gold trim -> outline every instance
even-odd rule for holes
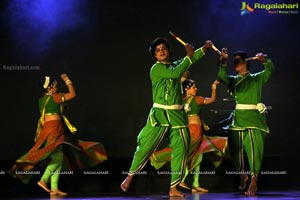
[[[63,113],[63,106],[61,103],[60,106],[61,116],[65,124],[71,132],[72,134],[76,134],[75,133],[77,130],[77,128],[71,124],[67,118]],[[62,98],[63,102],[65,100],[63,95]]]
[[[43,114],[48,116],[51,115],[59,115],[59,113],[45,113]]]
[[[187,116],[189,117],[194,116],[200,116],[197,114],[188,114]]]

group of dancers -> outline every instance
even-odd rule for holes
[[[170,58],[171,49],[168,40],[164,38],[156,38],[151,44],[149,50],[156,63],[151,67],[150,76],[152,88],[153,105],[149,113],[146,124],[140,132],[137,138],[137,145],[129,172],[127,176],[120,186],[123,191],[127,191],[134,177],[145,165],[149,159],[154,167],[158,169],[170,160],[171,176],[169,197],[184,197],[184,193],[178,190],[177,186],[190,189],[184,182],[186,177],[190,172],[195,172],[192,187],[192,192],[207,192],[207,189],[200,187],[198,179],[201,161],[204,153],[209,152],[214,155],[213,163],[218,167],[227,147],[227,140],[229,152],[235,166],[240,173],[240,184],[239,188],[246,196],[255,196],[257,189],[257,181],[263,159],[265,135],[270,132],[266,123],[265,106],[261,102],[263,85],[269,80],[274,70],[274,66],[270,58],[259,52],[255,57],[251,58],[243,51],[237,51],[234,55],[233,65],[237,75],[227,75],[228,55],[224,47],[220,52],[209,39],[202,47],[195,50],[193,45],[184,42],[175,36],[179,41],[185,45],[186,57],[171,63]],[[200,117],[202,105],[212,103],[215,99],[218,82],[227,85],[229,93],[236,103],[228,129],[230,132],[228,138],[221,137],[209,138],[203,134],[204,126]],[[187,72],[191,65],[203,57],[211,48],[218,51],[220,55],[218,62],[219,68],[217,79],[212,85],[212,95],[208,98],[197,96],[197,88],[194,80],[188,79]],[[261,61],[265,69],[252,75],[249,70],[249,62],[252,58]],[[169,137],[170,144],[164,149],[156,151],[166,133]],[[251,172],[250,177],[245,173],[244,158],[245,151]],[[248,178],[251,179],[247,189]]]
[[[150,44],[149,51],[155,62],[150,71],[150,76],[152,88],[153,105],[149,113],[146,124],[137,136],[137,145],[129,172],[127,176],[120,186],[124,192],[128,191],[134,175],[141,171],[148,161],[157,169],[161,168],[165,163],[170,162],[171,174],[169,197],[183,197],[184,193],[178,190],[177,186],[196,192],[209,192],[206,188],[200,187],[199,182],[200,166],[204,153],[209,153],[214,165],[219,166],[224,156],[226,150],[229,150],[230,156],[235,166],[240,173],[240,190],[245,191],[245,195],[254,196],[257,190],[257,181],[263,157],[265,136],[269,132],[264,114],[265,106],[261,103],[262,87],[270,78],[274,70],[274,66],[270,58],[260,52],[254,57],[263,63],[265,69],[255,74],[249,73],[249,57],[245,52],[239,51],[234,54],[233,66],[238,75],[227,75],[228,53],[224,50],[218,51],[220,55],[219,62],[219,71],[216,79],[212,85],[212,92],[210,97],[197,96],[197,86],[195,81],[189,78],[189,67],[207,54],[211,48],[216,49],[209,39],[201,48],[195,49],[192,44],[185,43],[186,56],[178,61],[170,62],[171,45],[167,39],[159,37]],[[24,155],[18,159],[8,172],[11,176],[16,177],[26,184],[30,181],[32,174],[28,173],[19,173],[33,170],[40,161],[49,160],[47,167],[37,184],[47,192],[53,195],[64,196],[68,194],[60,190],[58,186],[60,171],[68,169],[81,169],[94,166],[108,159],[104,146],[100,142],[76,140],[71,135],[76,132],[76,128],[71,124],[63,113],[64,103],[74,98],[76,94],[73,84],[67,74],[62,74],[61,77],[69,91],[65,93],[58,92],[57,81],[51,77],[47,76],[43,77],[40,84],[43,91],[43,94],[38,103],[41,116],[38,122],[34,146]],[[230,94],[236,103],[228,129],[230,131],[227,137],[209,137],[204,134],[205,126],[201,118],[201,112],[203,105],[213,103],[216,98],[216,88],[220,83],[225,84]],[[250,177],[244,172],[244,151],[248,160],[250,171]],[[170,144],[162,149],[157,149],[165,136],[169,137]],[[184,182],[189,173],[194,173],[191,188]]]

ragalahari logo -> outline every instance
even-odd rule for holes
[[[247,4],[247,3],[243,1],[242,4],[242,8],[240,9],[241,11],[241,16],[242,16],[249,13],[253,12],[255,10],[253,8],[248,5],[250,4]]]
[[[252,7],[247,3],[243,1],[242,4],[241,12],[241,16],[254,12],[254,10],[258,11],[262,11],[263,13],[272,14],[298,14],[299,4],[300,3],[270,3],[272,4],[257,3],[257,2],[253,4],[253,7]]]

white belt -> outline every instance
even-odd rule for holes
[[[252,104],[236,104],[236,105],[235,109],[244,110],[255,110],[258,108],[256,106],[258,105]]]
[[[261,113],[262,113],[266,110],[266,106],[262,103],[258,103],[257,105],[253,104],[236,104],[236,105],[235,109],[240,110],[257,110]]]
[[[158,108],[160,108],[168,110],[179,110],[183,109],[183,105],[176,104],[174,105],[164,105],[156,103],[155,104],[154,102],[153,107]]]

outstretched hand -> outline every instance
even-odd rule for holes
[[[266,58],[265,60],[265,57],[263,53],[257,53],[256,56],[257,57],[259,61],[264,62],[265,62]]]
[[[213,83],[213,85],[217,85],[221,83],[217,80],[216,79]]]
[[[61,79],[64,81],[69,80],[69,78],[67,74],[66,73],[62,73],[64,74],[61,74]]]
[[[222,63],[223,64],[227,64],[228,59],[228,55],[227,50],[226,48],[222,48],[221,53],[221,55],[219,59],[218,64]]]
[[[212,89],[215,90],[216,90],[218,84],[219,84],[221,83],[217,80],[215,80],[212,85]]]
[[[194,54],[194,46],[188,43],[187,42],[185,46],[186,52],[188,57],[192,58]]]
[[[221,55],[223,59],[227,61],[228,60],[228,56],[227,49],[226,48],[222,48],[221,52],[222,54]]]
[[[202,47],[203,51],[206,52],[211,48],[212,48],[213,44],[214,43],[210,40],[206,40],[208,41],[205,41],[204,45]]]

